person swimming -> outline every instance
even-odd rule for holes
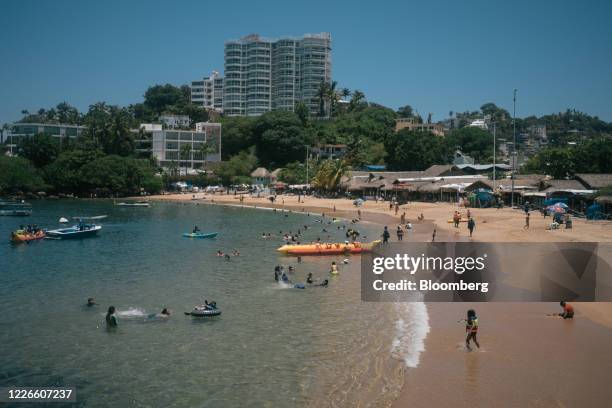
[[[308,275],[306,281],[308,284],[312,284],[314,282],[313,280],[312,273],[308,273]]]
[[[161,312],[160,316],[161,315],[163,317],[169,317],[171,314],[170,310],[166,308],[164,308]]]
[[[199,233],[197,232],[201,231],[197,225],[195,225],[192,232],[194,234]]]
[[[85,304],[89,307],[91,307],[97,305],[96,301],[95,303],[95,298],[91,297],[87,299],[87,304]]]
[[[329,281],[327,280],[329,279],[324,279],[322,283],[314,285],[315,286],[325,287],[328,286]]]
[[[330,272],[332,274],[337,274],[339,272],[335,261],[333,261],[331,265]]]
[[[281,276],[281,278],[282,282],[286,283],[289,282],[289,279],[287,275],[283,272]]]
[[[115,313],[116,310],[114,306],[110,306],[108,309],[105,319],[106,321],[107,327],[113,327],[113,328],[118,326],[117,319]]]

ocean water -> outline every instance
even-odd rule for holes
[[[280,232],[301,230],[304,239],[344,240],[343,223],[328,224],[318,216],[268,210],[235,208],[190,203],[154,203],[151,208],[115,208],[110,201],[62,201],[35,201],[33,216],[26,218],[0,217],[0,386],[77,386],[77,406],[167,407],[298,406],[386,406],[396,397],[403,382],[404,369],[416,366],[428,328],[426,306],[364,303],[360,300],[359,257],[350,257],[348,265],[341,264],[339,277],[328,276],[330,262],[340,263],[345,257],[304,257],[300,263],[275,251],[282,243]],[[8,242],[9,234],[23,222],[54,229],[60,217],[103,215],[108,215],[99,236],[80,240],[46,240],[16,246]],[[295,265],[296,271],[289,275],[293,282],[304,282],[309,271],[318,279],[330,279],[329,287],[300,290],[274,282],[274,265]],[[224,313],[216,319],[198,320],[183,314],[205,300],[215,300]],[[215,240],[194,240],[180,237],[196,224],[203,230],[220,232]],[[119,310],[119,329],[109,332],[104,325],[104,313],[111,304]],[[168,321],[147,320],[147,315],[161,311],[166,306],[174,313]],[[360,224],[357,228],[370,240],[381,233],[374,225]],[[238,249],[241,255],[228,260],[215,256],[218,250],[228,253]],[[87,297],[95,297],[99,305],[91,308],[85,307]],[[272,233],[273,239],[261,239],[262,232]]]

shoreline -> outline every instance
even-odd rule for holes
[[[539,406],[593,405],[610,398],[603,382],[612,366],[612,357],[606,357],[606,345],[612,341],[612,303],[577,303],[575,321],[565,321],[544,315],[560,311],[557,303],[518,303],[463,304],[426,302],[430,330],[425,339],[425,348],[420,354],[420,363],[416,369],[405,367],[404,386],[392,407],[417,406],[493,406],[502,397],[506,405]],[[458,230],[446,221],[455,209],[465,214],[466,210],[451,204],[414,202],[401,206],[398,215],[388,209],[388,202],[366,202],[361,208],[362,221],[380,226],[389,225],[391,232],[399,222],[400,214],[406,212],[406,220],[413,222],[413,231],[405,235],[405,241],[430,241],[433,228],[437,230],[436,241],[513,242],[612,242],[612,224],[575,219],[573,230],[546,231],[545,226],[550,219],[543,219],[534,214],[529,230],[523,230],[524,214],[518,209],[469,209],[478,224],[472,239],[463,224]],[[191,193],[149,197],[153,201],[190,202],[241,207],[264,208],[350,219],[357,218],[357,210],[349,199],[323,199],[307,197],[305,202],[297,203],[297,196],[278,197],[282,202],[272,203],[264,198],[245,197],[240,204],[235,196],[198,193],[193,201]],[[484,351],[468,353],[463,347],[464,331],[455,321],[463,317],[466,308],[474,308],[479,312],[482,328],[480,339]],[[448,392],[440,393],[432,383],[433,378],[436,384],[443,384]],[[599,382],[594,392],[592,375],[594,371]],[[423,222],[414,221],[421,212],[425,217]]]

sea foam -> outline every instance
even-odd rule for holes
[[[430,330],[428,313],[425,303],[421,302],[400,302],[395,304],[396,311],[398,316],[396,323],[396,329],[395,336],[392,343],[391,353],[394,358],[403,359],[407,367],[413,368],[418,366],[420,355],[425,349],[424,342]]]

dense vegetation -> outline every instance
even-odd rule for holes
[[[86,124],[87,130],[81,139],[60,144],[46,134],[21,141],[17,151],[19,158],[2,157],[1,192],[30,191],[40,190],[85,195],[137,194],[142,191],[158,192],[164,182],[178,179],[178,163],[167,169],[159,169],[150,158],[137,153],[132,131],[141,123],[155,122],[165,113],[189,115],[193,123],[206,120],[219,121],[223,124],[222,154],[223,162],[215,170],[216,178],[198,177],[200,182],[249,183],[251,171],[260,165],[269,169],[283,168],[279,179],[293,185],[306,182],[305,160],[307,147],[322,144],[347,144],[347,156],[340,162],[326,162],[313,157],[309,160],[310,181],[326,189],[337,183],[337,174],[369,164],[386,164],[389,170],[422,170],[433,164],[450,163],[456,150],[473,157],[477,163],[490,163],[493,153],[493,141],[489,131],[467,126],[474,119],[489,115],[495,124],[498,139],[512,140],[513,120],[509,113],[492,103],[484,104],[479,111],[457,113],[449,112],[448,118],[441,121],[451,131],[443,138],[430,133],[404,130],[395,133],[395,118],[410,118],[419,123],[432,121],[431,114],[424,119],[409,105],[403,106],[396,111],[368,101],[362,91],[336,90],[336,83],[321,86],[319,93],[319,112],[313,116],[303,104],[296,105],[295,112],[272,112],[256,117],[223,117],[190,104],[188,86],[156,85],[146,91],[143,102],[123,107],[107,105],[103,102],[92,104],[85,114],[64,102],[49,110],[41,109],[34,114],[23,110],[23,122]],[[548,147],[529,160],[523,171],[548,173],[556,177],[570,176],[576,172],[611,172],[612,142],[612,124],[576,111],[569,111],[540,117],[516,118],[517,135],[530,132],[536,125],[547,125]]]

